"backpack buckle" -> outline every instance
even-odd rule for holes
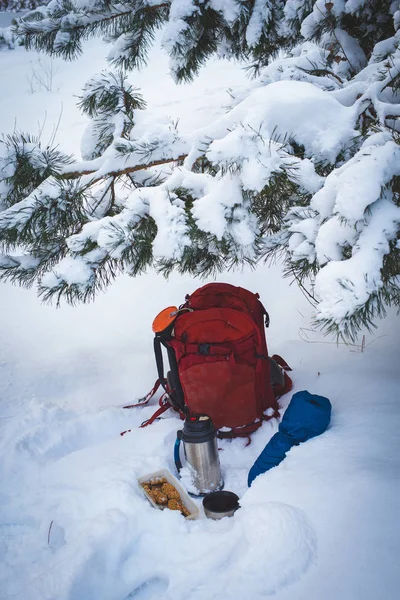
[[[209,343],[202,343],[204,344],[199,344],[199,354],[205,355],[209,355],[210,353],[210,348],[211,344]]]

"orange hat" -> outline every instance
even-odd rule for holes
[[[164,309],[157,315],[153,321],[152,325],[152,329],[154,333],[158,333],[164,331],[175,319],[179,312],[177,306],[171,306]]]

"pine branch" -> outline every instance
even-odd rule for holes
[[[297,67],[299,70],[307,74],[319,77],[326,76],[335,78],[340,84],[344,84],[343,79],[333,72],[331,70],[323,68],[318,68],[308,69],[300,67]]]
[[[184,154],[178,156],[175,158],[171,158],[156,160],[143,164],[139,164],[117,170],[106,170],[94,178],[90,180],[89,185],[93,185],[105,178],[111,177],[115,178],[142,170],[147,169],[166,164],[181,162],[188,156]],[[71,171],[59,174],[56,178],[63,180],[67,180],[76,179],[86,175],[89,175],[98,173],[98,169],[94,168],[88,169],[83,168],[82,170]]]
[[[68,60],[76,58],[82,53],[82,41],[98,34],[113,34],[115,38],[127,31],[126,25],[137,19],[138,25],[150,15],[154,15],[155,22],[159,22],[165,19],[170,3],[161,3],[157,5],[147,5],[138,1],[139,6],[119,10],[110,2],[104,1],[95,3],[93,8],[86,7],[87,12],[77,7],[69,0],[64,0],[54,6],[50,5],[45,12],[39,11],[34,11],[17,20],[13,30],[16,35],[23,39],[27,49],[35,49],[44,51],[51,55],[60,56]]]

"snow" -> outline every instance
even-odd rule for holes
[[[346,0],[345,5],[345,11],[350,13],[354,13],[358,11],[365,4],[365,0]]]
[[[366,207],[370,205],[380,196],[382,187],[396,175],[400,175],[400,148],[392,140],[382,146],[372,147],[362,151],[340,169],[336,170],[332,178],[334,181],[340,179],[341,181],[332,210],[343,216],[348,221],[357,221],[363,218]],[[321,191],[315,194],[312,205],[318,209],[322,204],[320,200]]]
[[[237,18],[240,14],[240,4],[232,0],[209,0],[209,6],[215,10],[221,13],[228,24],[232,24]]]
[[[199,227],[203,230],[214,234],[221,241],[227,227],[226,214],[237,204],[242,204],[242,195],[240,189],[240,182],[237,177],[229,175],[223,177],[219,180],[217,185],[214,185],[211,192],[205,195],[197,201],[193,209],[193,215]]]
[[[366,59],[365,54],[362,49],[358,41],[352,37],[345,31],[336,27],[335,32],[336,38],[341,47],[344,57],[347,57],[347,61],[353,69],[355,69],[357,72],[363,68],[366,64]]]
[[[43,286],[56,287],[63,281],[65,281],[70,285],[74,284],[79,285],[85,285],[88,279],[92,278],[93,273],[86,261],[85,261],[80,257],[66,257],[60,261],[55,270],[45,274],[42,279]]]
[[[293,137],[298,144],[304,145],[307,155],[312,156],[317,160],[333,161],[349,137],[357,135],[353,128],[356,116],[354,110],[343,106],[335,99],[309,83],[297,81],[276,81],[264,87],[256,89],[243,101],[231,111],[221,121],[221,125],[224,121],[227,130],[237,122],[250,129],[253,136],[258,133],[265,141],[275,132],[276,137],[282,141],[289,137]],[[301,102],[303,115],[313,114],[313,120],[299,119],[298,108]],[[227,146],[232,138],[232,134],[225,137]]]
[[[137,486],[137,477],[164,467],[173,472],[173,443],[181,422],[171,410],[147,429],[137,427],[156,410],[154,405],[128,410],[120,408],[146,394],[156,377],[152,346],[151,320],[165,306],[178,304],[202,282],[174,275],[167,281],[154,273],[134,279],[122,277],[92,305],[56,308],[41,305],[33,292],[2,284],[0,302],[0,599],[6,600],[200,600],[225,597],[229,600],[261,599],[271,595],[278,600],[360,600],[397,600],[400,578],[397,566],[400,549],[398,517],[400,436],[398,355],[399,319],[391,311],[374,336],[366,335],[366,347],[337,345],[307,330],[311,308],[295,286],[283,278],[279,266],[260,265],[258,270],[224,273],[218,279],[259,292],[272,320],[267,335],[269,350],[283,355],[293,369],[294,391],[304,389],[327,396],[333,404],[332,425],[324,435],[292,449],[281,465],[262,476],[247,490],[247,470],[278,427],[275,421],[264,424],[253,436],[249,447],[245,440],[219,441],[225,488],[239,494],[241,507],[232,519],[185,521],[180,515],[152,509]],[[56,135],[63,149],[76,152],[87,122],[75,108],[75,97],[90,74],[105,67],[103,46],[90,42],[88,52],[79,64],[57,61],[60,90],[28,95],[26,79],[30,56],[20,48],[0,54],[1,78],[8,80],[0,98],[0,131],[11,132],[17,117],[18,128],[35,131],[40,123],[45,139],[51,136],[62,105],[64,114]],[[213,60],[193,86],[175,86],[167,76],[167,60],[155,50],[148,70],[130,75],[131,82],[140,87],[154,115],[180,117],[183,131],[208,126],[217,116],[223,118],[226,86],[237,87],[246,81],[238,67]],[[323,123],[321,98],[300,81],[271,87],[269,96],[258,91],[260,106],[268,100],[268,115],[283,101],[287,113],[280,124],[283,131],[293,132],[293,94],[306,94],[317,123]],[[390,198],[382,197],[373,206],[370,218],[373,226],[361,234],[355,257],[361,282],[364,265],[373,259],[368,252],[378,244],[383,251],[391,232],[375,221],[388,222],[386,211],[395,211]],[[380,175],[394,158],[385,138],[362,150],[381,158]],[[182,169],[172,176],[206,193],[208,179]],[[135,192],[127,199],[122,219],[145,209],[143,195]],[[331,97],[337,123],[351,127],[353,113]],[[310,163],[303,164],[304,185],[317,192],[321,183]],[[316,234],[311,216],[297,227],[304,243]],[[236,197],[234,179],[230,195],[220,195],[218,210],[232,209]],[[327,152],[335,152],[341,129],[332,131]],[[313,135],[304,128],[299,131],[312,153]],[[362,210],[362,196],[350,206],[354,219]],[[97,222],[86,225],[88,237],[98,235]],[[151,210],[166,211],[165,196]],[[282,398],[283,409],[290,400],[290,394]],[[329,212],[338,200],[333,194]],[[179,204],[170,204],[168,210],[179,209]],[[244,241],[252,229],[244,228]],[[121,430],[133,429],[121,438]],[[198,218],[207,218],[206,208]]]
[[[2,547],[1,598],[48,598],[101,599],[129,598],[201,599],[205,597],[262,598],[272,593],[280,600],[304,598],[375,598],[379,590],[390,600],[397,599],[398,573],[396,568],[398,548],[397,509],[399,460],[398,455],[399,428],[397,355],[398,325],[394,318],[380,331],[387,337],[379,338],[362,354],[336,345],[302,343],[297,336],[298,312],[281,309],[283,293],[304,312],[305,302],[279,281],[279,269],[261,270],[257,273],[223,278],[259,291],[271,314],[270,348],[281,352],[294,368],[295,390],[306,388],[329,396],[334,406],[332,426],[325,435],[291,450],[280,467],[257,479],[250,490],[246,491],[247,469],[276,429],[276,423],[263,425],[247,449],[243,440],[219,442],[226,487],[240,495],[241,508],[232,519],[215,522],[204,519],[189,524],[177,515],[154,511],[143,497],[135,479],[163,465],[173,472],[172,453],[175,432],[182,424],[172,413],[145,430],[135,429],[154,410],[152,406],[123,412],[120,406],[148,389],[156,372],[152,363],[150,322],[159,307],[178,301],[197,284],[175,276],[168,284],[154,276],[121,280],[92,306],[57,311],[40,305],[31,294],[7,286],[2,295],[2,312],[11,305],[21,316],[17,324],[4,319],[2,330],[1,472],[2,476],[1,517]],[[134,431],[121,438],[119,432],[129,427]],[[29,305],[29,316],[20,310]]]
[[[193,0],[172,0],[169,13],[169,20],[167,25],[164,30],[162,41],[162,47],[168,52],[173,50],[174,46],[177,42],[184,44],[185,40],[185,33],[189,27],[188,23],[184,20],[197,13],[201,10],[194,4]],[[177,56],[170,60],[170,66],[172,73],[181,66],[182,56]]]
[[[320,256],[321,262],[325,262],[327,257],[331,255],[333,259],[316,275],[315,290],[321,299],[318,312],[318,319],[324,319],[329,314],[334,314],[337,323],[351,312],[361,308],[367,301],[369,296],[379,291],[383,284],[381,276],[381,271],[383,256],[389,252],[389,241],[396,239],[398,227],[400,220],[400,208],[395,205],[389,193],[385,193],[382,198],[376,201],[370,210],[369,223],[362,231],[353,249],[351,258],[347,260],[335,260],[334,253],[325,247],[324,236],[331,235],[330,240],[336,239],[339,244],[349,243],[354,235],[354,228],[340,238],[340,229],[341,225],[339,221],[328,232],[328,227],[321,228],[316,241],[316,249]],[[318,238],[323,241],[319,246]],[[326,253],[321,256],[321,252]]]
[[[294,260],[306,259],[312,262],[317,259],[321,268],[315,279],[315,293],[319,300],[317,320],[332,318],[337,323],[361,308],[367,301],[370,295],[376,294],[382,287],[381,270],[384,256],[389,250],[389,241],[396,239],[400,217],[400,209],[395,203],[391,194],[385,191],[386,183],[399,173],[400,163],[399,147],[383,134],[376,134],[353,158],[327,176],[324,186],[315,193],[311,201],[312,216],[301,220],[302,210],[295,215],[289,229],[292,234],[289,243],[289,249]],[[343,259],[343,251],[345,247],[352,248],[351,258]]]
[[[184,208],[178,205],[179,203],[170,198],[164,190],[160,189],[158,195],[150,195],[150,208],[149,213],[154,219],[157,225],[157,234],[154,241],[153,249],[156,256],[171,258],[180,257],[184,246],[190,243],[187,233],[187,228],[184,216]],[[177,245],[176,240],[182,240],[182,246]]]
[[[262,33],[264,23],[268,23],[271,16],[271,12],[269,6],[262,0],[255,0],[254,7],[246,32],[246,41],[250,47],[255,46],[258,42]]]

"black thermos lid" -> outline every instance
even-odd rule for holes
[[[193,443],[200,443],[209,441],[215,438],[215,430],[211,419],[206,415],[187,416],[184,424],[181,438],[184,442]]]

